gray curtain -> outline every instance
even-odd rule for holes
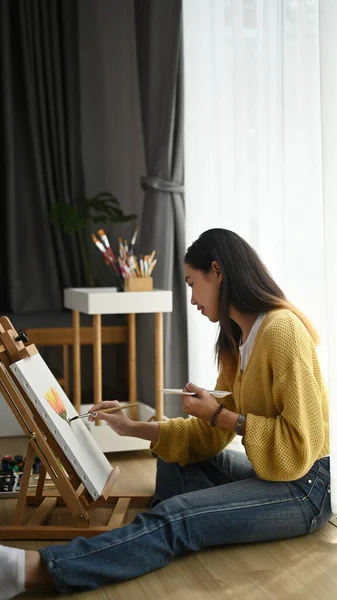
[[[0,0],[0,155],[1,204],[0,243],[2,270],[0,281],[0,310],[18,312],[61,310],[63,306],[63,287],[84,285],[84,281],[76,238],[65,235],[50,225],[48,214],[51,205],[57,201],[69,202],[82,191],[82,168],[80,146],[80,124],[78,72],[77,0]]]
[[[181,387],[186,383],[188,374],[187,349],[186,295],[183,268],[183,259],[185,251],[183,179],[183,113],[181,0],[135,0],[135,19],[137,54],[142,120],[147,173],[142,177],[141,184],[145,192],[144,205],[137,252],[147,254],[156,249],[158,262],[154,272],[155,288],[173,290],[174,312],[165,316],[164,325],[165,387]],[[140,400],[154,406],[153,347],[154,328],[152,316],[142,315],[138,319],[139,392]],[[170,417],[181,413],[181,399],[171,396],[166,400],[165,414]]]

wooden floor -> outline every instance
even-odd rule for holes
[[[62,597],[74,600],[167,600],[298,600],[335,600],[337,596],[337,528],[329,523],[317,532],[309,536],[285,541],[260,544],[241,545],[207,550],[175,560],[167,567],[140,578],[107,587],[94,592],[67,595]],[[117,454],[108,456],[114,465],[118,464],[122,471],[115,486],[120,492],[133,490],[137,492],[151,493],[154,488],[155,460],[148,451]],[[25,454],[25,441],[19,437],[11,440],[0,439],[0,456],[7,453],[18,454]],[[15,500],[0,500],[0,539],[1,537],[1,523],[5,524],[9,522],[15,504]],[[23,600],[33,600],[41,598],[48,600],[57,598],[56,594],[44,591],[40,593],[22,595]],[[47,544],[44,542],[4,542],[9,545],[31,549],[35,549]],[[134,519],[134,510],[128,520]]]

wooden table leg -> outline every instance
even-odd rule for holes
[[[164,386],[164,365],[163,342],[163,313],[156,313],[155,316],[155,383],[156,421],[162,421],[164,416],[164,411],[163,394],[162,390]]]
[[[136,314],[128,314],[128,351],[129,393],[129,402],[132,403],[137,402],[137,376],[136,353]],[[131,407],[130,411],[130,415],[131,419],[136,420],[137,418],[137,407]]]
[[[73,328],[73,371],[74,383],[73,381],[74,389],[74,406],[77,412],[80,413],[81,401],[81,356],[80,333],[80,311],[74,310],[72,314]]]
[[[94,405],[102,401],[102,355],[101,332],[101,314],[97,314],[93,316],[94,339],[93,352],[94,385]],[[96,418],[95,425],[100,425],[101,421]]]
[[[64,345],[63,346],[63,368],[64,388],[65,392],[68,397],[69,395],[69,348],[67,344],[66,344]]]

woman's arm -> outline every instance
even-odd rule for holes
[[[209,423],[197,418],[193,417],[188,419],[180,418],[172,419],[159,423],[159,436],[158,443],[150,446],[153,451],[164,460],[168,462],[174,462],[183,466],[189,463],[198,462],[206,459],[217,454],[237,435],[219,427],[211,427]]]
[[[130,436],[148,440],[153,443],[157,443],[159,435],[159,422],[149,422],[133,421],[127,417],[124,411],[122,410],[112,413],[111,414],[98,411],[109,408],[116,408],[122,405],[117,401],[103,401],[92,407],[89,412],[98,412],[97,418],[101,420],[105,420],[110,427],[120,436]]]
[[[203,460],[220,452],[236,435],[233,431],[226,430],[217,424],[217,427],[211,427],[207,419],[195,418],[186,419],[178,418],[160,422],[142,422],[130,420],[122,410],[112,414],[99,413],[98,418],[105,421],[115,432],[122,436],[132,436],[151,441],[151,450],[168,462],[176,462],[182,465]],[[100,403],[91,408],[91,412],[104,408],[115,407],[120,404],[116,401]],[[233,412],[235,408],[233,396],[227,396],[224,400],[227,409]],[[215,389],[224,389],[220,376]],[[212,403],[212,414],[218,403],[212,398],[214,405]],[[192,398],[190,395],[183,398]]]
[[[145,440],[149,440],[152,444],[157,444],[159,437],[159,430],[160,426],[158,422],[147,422],[131,421],[129,427],[129,432],[123,435],[129,435],[133,437],[140,438]]]

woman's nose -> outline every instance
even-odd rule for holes
[[[190,301],[192,305],[196,305],[197,303],[193,297],[194,296],[192,296]]]

